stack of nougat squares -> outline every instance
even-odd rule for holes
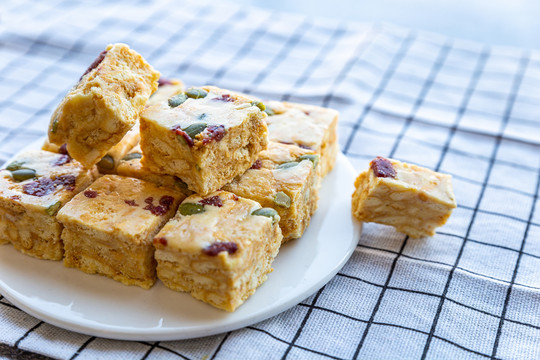
[[[46,140],[41,150],[32,150],[20,154],[0,172],[0,243],[11,243],[16,249],[38,258],[63,261],[65,266],[110,277],[127,285],[136,285],[148,289],[159,279],[170,289],[189,293],[194,297],[223,310],[234,311],[265,281],[280,247],[284,242],[301,237],[317,207],[321,179],[332,169],[337,155],[337,111],[314,106],[272,101],[264,103],[250,96],[212,86],[186,88],[181,81],[163,79],[143,57],[124,44],[113,44],[100,54],[65,97],[52,115]]]

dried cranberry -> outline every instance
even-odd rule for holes
[[[84,196],[86,196],[88,198],[96,198],[98,194],[98,192],[94,190],[89,189],[83,192]]]
[[[62,175],[53,180],[50,178],[41,178],[37,180],[27,184],[23,184],[23,192],[26,194],[39,197],[47,195],[55,191],[58,186],[64,186],[66,190],[72,191],[75,187],[76,181],[76,177],[73,175]]]
[[[18,195],[14,195],[9,198],[16,201],[17,201],[21,199],[22,198]]]
[[[233,194],[232,197],[234,201],[238,201],[239,199],[239,197],[237,195]]]
[[[67,144],[65,143],[61,145],[58,151],[58,153],[66,155],[68,155],[67,146]]]
[[[260,159],[257,159],[253,164],[250,169],[260,169],[262,167],[262,163]]]
[[[188,146],[192,147],[194,144],[193,140],[186,132],[181,129],[180,125],[175,125],[171,130],[178,136],[180,136],[185,140],[188,145]]]
[[[173,204],[174,200],[175,199],[171,196],[165,195],[166,196],[162,196],[159,202],[160,204],[160,205],[164,206],[168,208]]]
[[[68,190],[73,190],[75,186],[76,181],[76,177],[73,175],[62,175],[57,177],[54,181],[55,185],[62,185]]]
[[[124,200],[125,203],[130,206],[138,206],[138,204],[134,201],[136,200]]]
[[[215,242],[202,250],[204,254],[211,256],[216,256],[221,252],[226,251],[230,254],[234,254],[237,251],[238,247],[236,243],[232,242]]]
[[[55,185],[52,179],[48,178],[41,178],[37,180],[23,185],[23,193],[33,196],[41,197],[51,193],[55,191]]]
[[[160,238],[155,238],[154,241],[155,244],[159,244],[157,243],[164,245],[162,246],[167,246],[168,243],[166,238],[162,237],[158,237]]]
[[[236,100],[229,94],[223,94],[219,97],[213,98],[212,100],[222,101],[227,102],[233,102]]]
[[[153,197],[149,197],[145,199],[145,203],[148,204],[147,206],[142,209],[150,211],[153,215],[160,216],[166,214],[169,210],[175,199],[171,196],[166,195],[161,197],[159,201],[160,205],[155,206],[154,204],[153,206]]]
[[[156,206],[149,204],[143,209],[149,211],[154,215],[159,216],[163,215],[167,213],[168,209],[160,205]]]
[[[160,78],[158,81],[158,87],[160,87],[166,85],[173,85],[173,82],[171,80],[164,78]]]
[[[218,196],[216,195],[214,196],[200,200],[199,203],[203,205],[209,205],[213,206],[222,207],[223,205],[221,198]]]
[[[391,162],[387,159],[379,156],[375,158],[375,159],[371,161],[370,166],[374,173],[376,177],[388,177],[395,178],[396,176],[396,172]]]
[[[71,158],[67,155],[60,155],[60,156],[53,164],[53,166],[61,166],[65,164],[70,162],[71,160]]]
[[[225,135],[225,129],[224,125],[214,125],[206,128],[204,132],[205,137],[203,140],[203,144],[207,144],[211,142],[212,141],[218,141],[222,140]]]
[[[79,80],[79,81],[82,80],[83,77],[94,69],[102,62],[105,57],[107,53],[106,49],[105,51],[102,51],[98,56],[87,69],[83,74]]]

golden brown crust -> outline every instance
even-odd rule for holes
[[[143,166],[156,173],[177,176],[187,184],[190,190],[200,194],[207,194],[218,189],[249,168],[255,160],[258,153],[267,147],[267,129],[264,119],[266,115],[248,99],[225,90],[212,87],[203,87],[209,94],[203,99],[189,99],[179,106],[171,108],[166,102],[146,109],[141,116],[141,147],[144,154],[142,161]],[[205,124],[204,130],[191,138],[184,130],[195,124]]]
[[[352,197],[352,213],[359,221],[375,222],[395,227],[397,231],[403,232],[413,238],[417,238],[425,236],[431,236],[435,234],[435,228],[445,224],[452,211],[456,206],[450,176],[432,171],[428,169],[390,159],[391,166],[395,172],[395,176],[389,176],[385,174],[375,174],[372,168],[363,172],[356,178],[355,185],[356,189]]]
[[[270,101],[265,103],[267,107],[274,115],[270,116],[266,119],[269,131],[269,140],[289,144],[294,144],[298,146],[316,151],[321,157],[321,167],[320,176],[324,178],[333,168],[339,148],[337,140],[337,129],[339,114],[336,110],[310,105],[285,102]]]
[[[261,208],[256,202],[238,197],[231,193],[220,191],[204,197],[193,195],[184,200],[177,214],[160,232],[155,238],[156,255],[158,276],[168,288],[178,291],[186,291],[196,298],[226,311],[233,311],[245,301],[266,279],[268,273],[272,271],[271,266],[281,243],[281,231],[275,218],[264,216],[254,215],[253,212]],[[202,205],[203,212],[190,215],[182,215],[183,204]]]
[[[225,185],[223,189],[258,202],[264,207],[270,207],[276,210],[280,216],[280,226],[282,230],[284,242],[293,239],[301,237],[310,222],[311,215],[315,212],[318,200],[319,178],[319,170],[318,155],[313,151],[300,148],[296,146],[270,142],[267,150],[261,152],[257,163],[243,174],[234,179],[230,184]],[[301,156],[315,156],[310,160]],[[286,204],[288,197],[291,204]],[[281,201],[280,197],[284,198],[286,202]],[[287,168],[287,164],[294,165]]]
[[[137,53],[124,44],[116,44],[107,46],[106,53],[101,62],[82,77],[78,84],[66,95],[52,116],[48,133],[50,142],[57,145],[67,144],[67,149],[70,155],[87,167],[94,165],[106,154],[108,150],[118,143],[133,126],[151,94],[156,90],[159,74]]]
[[[35,150],[22,153],[10,164],[6,165],[10,168],[16,164],[21,168],[36,170],[35,178],[30,178],[23,181],[15,181],[11,171],[5,170],[0,170],[0,243],[12,243],[16,249],[26,254],[42,259],[61,260],[63,253],[63,248],[60,236],[62,228],[56,218],[56,214],[59,209],[69,202],[71,198],[91,184],[97,174],[96,169],[88,170],[83,168],[81,164],[65,155],[39,150]]]
[[[85,191],[72,199],[58,214],[58,220],[65,226],[62,235],[65,245],[64,266],[74,267],[89,273],[98,273],[112,278],[128,285],[137,285],[147,289],[155,282],[155,265],[153,254],[152,238],[174,213],[179,202],[183,195],[171,189],[161,188],[153,184],[141,180],[113,175],[105,175],[97,180]]]

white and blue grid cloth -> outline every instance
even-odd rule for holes
[[[286,312],[246,328],[206,338],[161,342],[134,342],[110,340],[74,333],[48,324],[30,316],[0,297],[0,357],[10,358],[109,359],[463,359],[540,359],[540,206],[538,197],[540,178],[540,52],[490,46],[384,25],[358,24],[336,20],[312,18],[245,7],[228,2],[194,1],[57,1],[3,0],[0,6],[0,164],[34,140],[45,135],[49,117],[58,102],[107,43],[124,42],[139,52],[165,76],[179,78],[189,85],[211,84],[271,99],[307,103],[335,108],[341,112],[339,131],[341,149],[360,173],[376,155],[395,158],[451,174],[458,205],[448,223],[432,238],[414,240],[377,224],[366,224],[353,257],[326,286]]]

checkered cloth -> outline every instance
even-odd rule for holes
[[[309,103],[340,109],[340,147],[360,173],[376,155],[391,157],[452,174],[458,206],[447,224],[432,238],[414,240],[377,224],[367,224],[352,258],[328,284],[300,304],[275,317],[240,330],[206,338],[167,342],[125,342],[87,336],[60,329],[27,315],[0,297],[0,354],[22,356],[28,352],[63,359],[126,358],[217,359],[344,359],[359,358],[420,359],[540,358],[540,209],[538,197],[540,177],[540,53],[498,48],[390,26],[375,26],[277,13],[215,1],[97,1],[77,3],[71,0],[53,1],[3,0],[0,10],[0,163],[45,133],[51,111],[94,58],[110,42],[126,42],[166,76],[180,78],[188,84],[213,84],[270,99]]]

